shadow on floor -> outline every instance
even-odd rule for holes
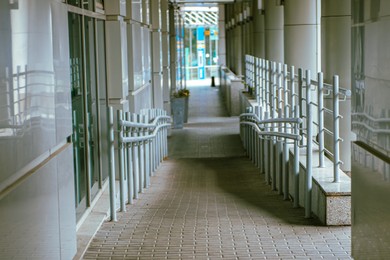
[[[212,158],[190,159],[179,159],[180,163],[191,164],[186,167],[196,168],[198,174],[203,176],[198,176],[214,183],[220,191],[234,197],[237,202],[247,204],[247,207],[259,214],[272,218],[278,218],[281,222],[294,225],[321,226],[321,223],[316,219],[304,219],[304,208],[294,209],[291,201],[284,201],[282,196],[275,191],[272,191],[270,186],[265,183],[264,177],[247,157],[233,157],[231,158]],[[204,176],[206,174],[214,176]],[[202,185],[208,185],[207,183]]]

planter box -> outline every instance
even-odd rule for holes
[[[172,98],[171,103],[171,107],[173,119],[173,128],[176,129],[182,129],[184,125],[185,111],[185,99],[187,98]]]

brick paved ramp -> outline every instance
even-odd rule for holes
[[[128,206],[128,212],[118,214],[118,222],[105,222],[94,238],[83,259],[257,259],[350,259],[350,227],[322,227],[315,219],[305,220],[303,209],[293,209],[291,202],[285,201],[265,184],[264,178],[246,157],[233,157],[231,158],[215,158],[171,159],[164,162],[152,179],[152,185],[134,204]]]

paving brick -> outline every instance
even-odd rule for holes
[[[128,206],[126,213],[118,213],[118,222],[105,222],[97,233],[84,256],[85,259],[154,259],[318,259],[350,259],[350,227],[324,227],[314,219],[304,219],[304,209],[293,209],[291,202],[285,200],[264,183],[264,175],[259,173],[257,168],[245,157],[238,133],[238,117],[227,117],[223,104],[219,104],[217,88],[200,88],[191,89],[189,122],[183,130],[173,130],[169,142],[170,156],[164,161],[151,179],[151,185],[133,205]]]

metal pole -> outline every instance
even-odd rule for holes
[[[333,161],[334,171],[334,181],[335,183],[340,182],[339,169],[339,162],[340,164],[339,155],[339,144],[340,140],[339,133],[339,123],[340,119],[339,110],[339,78],[337,75],[333,76],[333,127],[333,134],[334,138],[333,143],[334,147],[334,157]]]
[[[271,75],[270,77],[271,71],[271,62],[267,60],[266,65],[266,83],[265,87],[266,95],[266,111],[269,112],[270,112],[270,105],[271,81],[270,82]]]
[[[311,204],[312,182],[312,155],[313,129],[313,117],[312,112],[311,95],[311,91],[310,84],[311,86],[310,70],[306,70],[306,103],[307,109],[306,107],[307,123],[307,143],[306,166],[306,178],[305,182],[306,186],[305,195],[305,217],[310,219],[311,215]]]
[[[283,161],[282,159],[283,165],[282,169],[283,171],[283,181],[284,179],[283,186],[283,190],[284,200],[288,200],[289,196],[289,173],[288,169],[289,161],[289,147],[287,141],[289,139],[285,138],[284,137],[283,156]],[[283,108],[285,109],[284,112],[286,118],[289,113],[289,110],[287,105]],[[284,123],[284,130],[286,134],[288,131],[287,126],[288,128],[288,124],[286,123]]]
[[[109,188],[110,198],[110,217],[111,221],[117,221],[116,210],[115,186],[115,164],[114,153],[115,155],[114,146],[114,130],[113,123],[114,125],[113,112],[113,108],[111,107],[107,107],[107,118],[108,118],[107,122],[109,131],[108,132],[108,136],[109,152],[108,156],[110,166],[109,171],[109,184],[110,190]]]
[[[294,168],[293,172],[294,178],[294,208],[298,208],[299,206],[299,175],[300,167],[299,152],[300,154],[299,147],[299,141],[295,139],[294,144]],[[299,118],[299,107],[298,105],[294,107],[294,116],[295,118]],[[299,134],[299,125],[297,122],[294,127],[294,132],[295,134]]]
[[[278,191],[279,195],[282,195],[283,193],[283,169],[282,162],[283,154],[282,156],[283,149],[282,138],[278,139],[278,137],[276,137],[276,157],[277,155],[276,162],[277,165],[275,175],[277,174],[279,178],[278,183]],[[283,123],[279,123],[278,132],[283,132],[283,126],[282,128]],[[279,114],[279,118],[282,118],[282,109],[279,109],[278,114]]]
[[[149,185],[150,180],[149,179],[150,174],[149,159],[150,161],[149,154],[149,145],[148,141],[144,141],[143,143],[144,149],[144,158],[145,176],[145,181],[144,188],[147,188]],[[142,114],[143,122],[148,123],[149,123],[148,117],[149,116],[144,114],[143,116]],[[148,129],[146,128],[144,128],[143,134],[146,135],[148,135]]]
[[[134,142],[132,147],[133,151],[132,153],[133,157],[133,168],[134,192],[134,199],[138,199],[139,195],[139,169],[138,152],[138,148]],[[131,119],[133,122],[137,122],[137,118],[136,114],[131,115]],[[137,136],[137,133],[133,132],[132,135],[133,136]]]
[[[282,64],[280,63],[278,63],[277,70],[277,98],[277,108],[278,113],[282,113],[283,110],[282,109],[283,105],[282,102],[282,89],[283,91],[282,84]]]
[[[271,89],[270,91],[271,95],[271,118],[275,118],[276,116],[276,107],[277,107],[275,103],[276,93],[276,63],[274,62],[272,62],[271,73],[271,81],[270,85]],[[275,124],[272,124],[273,129],[271,130],[275,131]]]
[[[299,112],[299,118],[302,118],[303,114],[303,101],[302,97],[303,97],[302,93],[303,89],[303,71],[300,67],[298,70],[298,103],[300,111]],[[306,125],[303,123],[300,128],[300,136],[304,137],[303,136],[303,129]],[[304,145],[304,138],[301,138],[301,140],[300,144],[303,145]]]
[[[259,137],[259,164],[260,172],[262,173],[266,172],[264,170],[264,139]],[[259,107],[259,119],[261,120],[263,117],[263,107]]]
[[[143,190],[145,186],[145,169],[144,146],[144,142],[139,142],[138,146],[139,156],[139,161],[140,173],[139,184],[140,192],[143,193]],[[143,116],[138,114],[137,117],[137,121],[141,123],[144,123],[143,118]],[[142,128],[140,128],[139,132],[139,136],[143,136],[144,134],[144,129]]]
[[[296,67],[292,66],[290,68],[290,80],[291,98],[291,116],[293,117],[295,114],[296,96],[295,87],[295,68]]]
[[[133,204],[134,192],[134,179],[133,170],[132,151],[132,145],[130,144],[126,144],[127,149],[127,175],[128,183],[127,181],[128,189],[128,202],[129,204]],[[126,121],[130,121],[130,114],[128,111],[125,115],[125,117]],[[131,136],[131,130],[128,130],[126,134],[127,138]]]
[[[122,126],[120,122],[121,121],[123,120],[123,114],[121,110],[117,110],[117,127],[118,135],[117,133],[118,143],[118,160],[120,171],[119,170],[120,196],[120,211],[124,212],[126,211],[125,202],[125,196],[124,192],[125,188],[125,181],[124,174],[125,176],[124,169],[124,149],[123,144],[121,141],[121,139],[123,135],[123,130]]]
[[[276,151],[277,138],[275,137],[271,137],[270,158],[271,163],[272,183],[272,190],[276,191],[276,167],[277,161],[275,157]],[[272,119],[276,118],[276,109],[277,107],[275,103],[276,99],[276,69],[276,62],[272,62],[272,64],[271,91],[272,95],[271,100],[271,117]],[[277,131],[276,127],[276,123],[272,123],[272,131]]]
[[[253,162],[258,168],[258,152],[259,148],[258,135],[255,130],[254,128],[253,130],[254,147],[254,149]],[[259,115],[259,107],[257,102],[257,105],[255,107],[255,113],[258,117]]]
[[[324,167],[324,156],[325,152],[324,145],[324,107],[323,100],[324,96],[323,91],[323,73],[319,71],[318,76],[318,123],[319,129],[318,133],[319,153],[319,167]]]
[[[271,184],[270,177],[270,148],[269,150],[271,140],[266,140],[265,138],[263,142],[264,144],[264,153],[265,171],[265,176],[266,182],[269,186]],[[264,114],[264,118],[265,120],[269,119],[269,113],[267,110]],[[265,126],[265,131],[269,131],[269,128],[267,123]]]

